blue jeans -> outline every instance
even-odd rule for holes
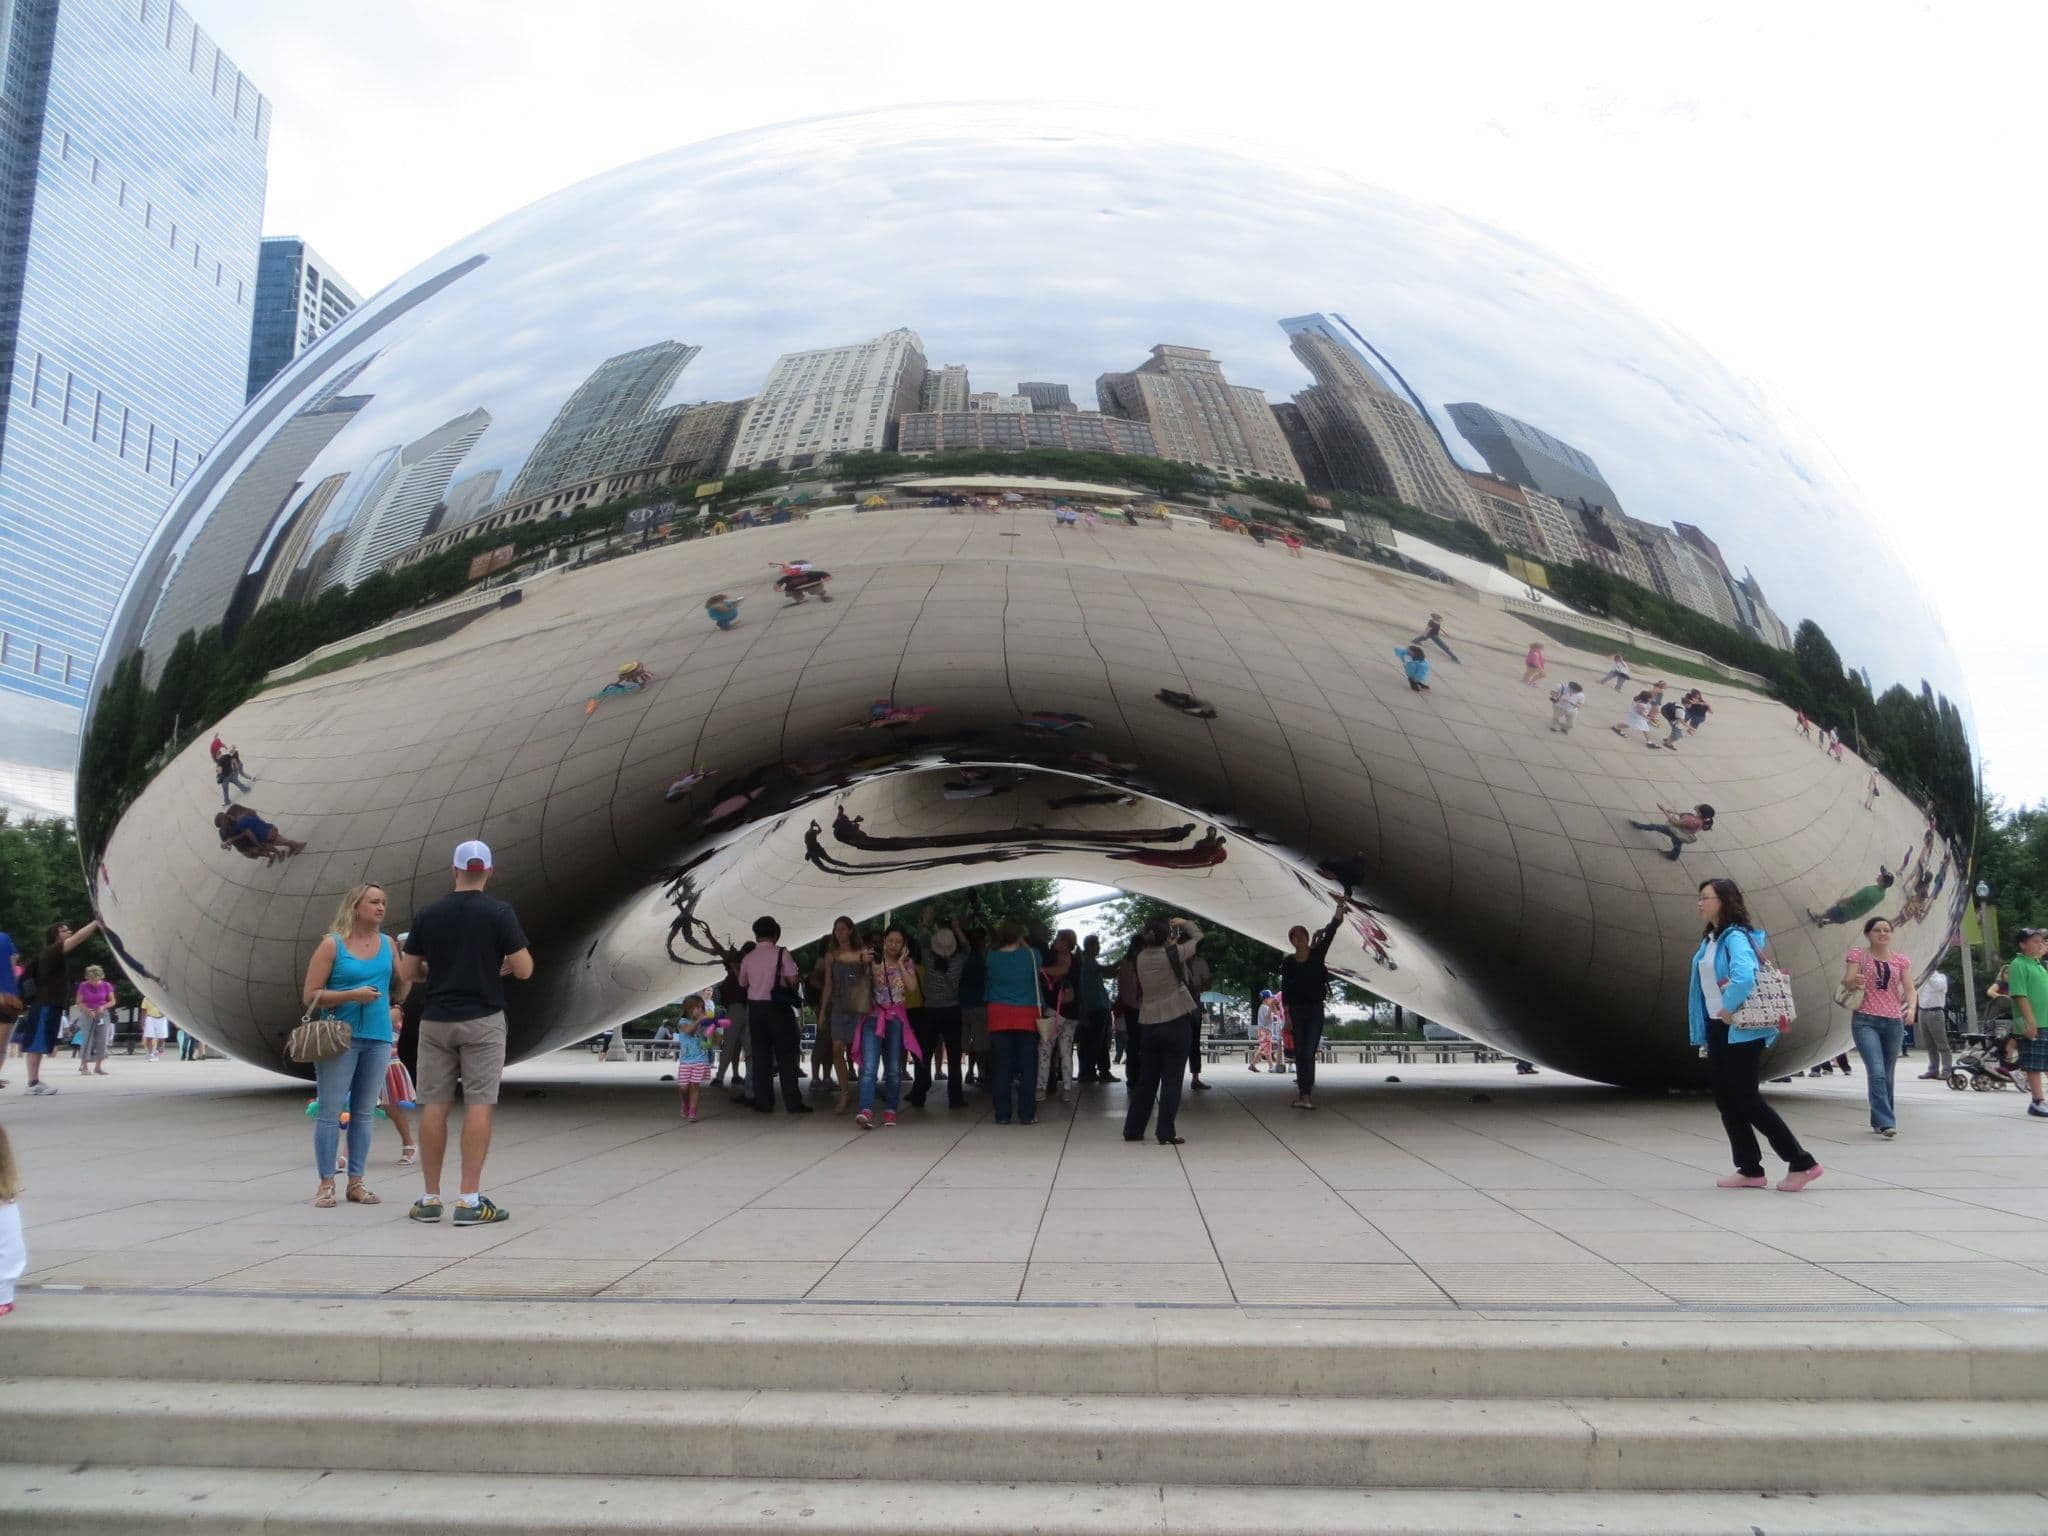
[[[392,1050],[392,1042],[357,1037],[340,1055],[315,1063],[319,1108],[314,1133],[316,1176],[323,1181],[334,1177],[340,1138],[340,1117],[345,1107],[349,1111],[348,1142],[348,1178],[363,1178],[372,1140],[376,1108]]]
[[[884,1075],[885,1109],[893,1114],[899,1107],[901,1083],[901,1062],[903,1050],[903,1019],[893,1016],[883,1022],[880,1034],[864,1019],[859,1036],[861,1042],[860,1111],[869,1114],[874,1108],[878,1068],[886,1056],[886,1071]]]
[[[989,1037],[994,1119],[997,1124],[1009,1124],[1014,1110],[1018,1123],[1033,1124],[1036,1112],[1036,1077],[1039,1041],[1035,1030],[990,1030]]]
[[[1903,1045],[1904,1024],[1901,1019],[1876,1017],[1856,1011],[1852,1016],[1852,1038],[1864,1064],[1872,1130],[1895,1127],[1894,1096],[1895,1067]]]

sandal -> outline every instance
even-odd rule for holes
[[[333,1208],[338,1204],[332,1180],[322,1180],[312,1203],[315,1208],[328,1209]]]
[[[411,1167],[416,1165],[418,1160],[418,1147],[413,1145],[402,1146],[402,1151],[398,1166],[405,1167]]]
[[[367,1189],[361,1179],[351,1179],[348,1183],[345,1197],[348,1202],[372,1205],[381,1203],[381,1198]]]

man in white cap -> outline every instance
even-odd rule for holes
[[[416,912],[403,945],[405,972],[425,993],[418,1043],[417,1097],[422,1107],[420,1132],[424,1194],[408,1212],[415,1221],[438,1222],[443,1214],[440,1186],[450,1108],[459,1078],[465,1106],[460,1145],[461,1185],[452,1223],[460,1227],[508,1220],[509,1213],[481,1194],[481,1174],[490,1143],[506,1047],[503,978],[529,979],[534,964],[514,908],[483,893],[494,867],[490,848],[478,840],[460,842],[453,854],[454,890]]]

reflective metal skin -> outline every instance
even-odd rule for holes
[[[455,842],[483,837],[532,941],[537,974],[512,990],[512,1057],[571,1043],[711,979],[706,934],[731,943],[772,912],[790,943],[984,879],[1057,874],[1147,892],[1275,943],[1352,902],[1331,961],[1369,989],[1518,1055],[1609,1082],[1698,1083],[1684,1018],[1699,879],[1732,876],[1796,982],[1802,1017],[1771,1060],[1787,1072],[1844,1048],[1849,1016],[1829,996],[1864,914],[1892,916],[1916,970],[1938,957],[1964,889],[1966,804],[1918,805],[1852,750],[1832,757],[1759,680],[1645,633],[1625,688],[1600,681],[1623,631],[1456,551],[1461,522],[1482,524],[1561,574],[1569,549],[1759,634],[1809,618],[1875,683],[1961,695],[1940,628],[1827,467],[1722,369],[1557,263],[1499,234],[1328,176],[1147,138],[1141,124],[949,109],[817,121],[688,147],[578,186],[488,228],[382,292],[268,388],[186,488],[125,597],[95,690],[80,779],[98,906],[140,986],[200,1038],[280,1070],[308,954],[352,883],[385,885],[394,928],[447,887]],[[1657,679],[1711,705],[1702,725],[1609,731]],[[961,443],[1094,451],[1086,460],[837,458]],[[1424,504],[1444,522],[1392,533],[1357,516],[1366,493]],[[1558,730],[1549,690],[1571,680],[1585,691],[1574,730]],[[560,519],[625,498],[640,504],[611,530]],[[234,747],[245,777],[219,782],[209,743]],[[1705,803],[1713,825],[1666,832],[1667,815]],[[1402,553],[1360,559],[1359,534]]]

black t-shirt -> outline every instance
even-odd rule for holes
[[[67,1001],[68,987],[68,959],[64,944],[60,941],[49,945],[38,953],[29,969],[33,976],[39,1003],[55,1003],[61,1005]]]
[[[428,904],[415,915],[404,947],[406,954],[423,957],[428,963],[423,1019],[457,1023],[504,1011],[505,1002],[500,967],[506,957],[529,946],[512,906],[478,891],[455,891]]]

